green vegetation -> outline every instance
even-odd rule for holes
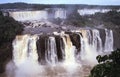
[[[91,73],[89,77],[120,77],[120,49],[116,49],[118,50],[113,51],[111,54],[102,56],[98,55],[100,56],[97,56],[97,61],[98,59],[99,64],[94,67],[91,71]]]
[[[120,12],[115,11],[115,8],[116,9],[120,8],[120,6],[99,6],[79,5],[47,5],[35,4],[17,3],[12,3],[14,4],[9,3],[7,4],[0,4],[0,9],[3,9],[5,12],[5,9],[9,9],[26,10],[26,9],[31,10],[39,10],[47,8],[64,8],[69,11],[70,11],[68,15],[67,13],[67,19],[63,19],[64,23],[61,21],[63,20],[59,18],[51,20],[53,22],[58,25],[62,23],[64,24],[66,25],[70,25],[79,27],[90,26],[94,26],[101,25],[101,24],[107,27],[113,27],[117,26],[115,25],[120,26]],[[17,34],[21,34],[23,30],[23,26],[18,22],[13,19],[13,18],[5,16],[4,17],[1,11],[0,13],[0,73],[4,72],[5,68],[5,64],[12,58],[12,42],[15,37]],[[91,75],[88,77],[120,77],[120,50],[115,50],[117,51],[112,52],[112,54],[103,56],[98,55],[97,59],[99,63],[99,64],[94,67],[91,71]],[[106,13],[97,13],[94,15],[81,16],[77,11],[78,7],[79,9],[88,8],[97,8],[95,7],[102,8],[110,8],[114,9],[113,11],[110,11]],[[71,10],[72,8],[72,12]],[[51,10],[50,12],[52,12]]]
[[[21,34],[21,33],[23,30],[23,26],[12,18],[10,17],[4,17],[1,12],[0,17],[0,35],[1,33],[0,38],[0,45],[6,42],[9,42],[13,40],[17,34]]]
[[[110,23],[114,25],[120,25],[120,21],[119,23],[120,19],[120,12],[118,12],[114,10],[112,11],[111,11],[104,13],[96,13],[96,14],[92,16],[92,20],[93,19],[104,24],[105,23]]]
[[[18,3],[12,3],[0,4],[0,9],[15,9],[20,10],[24,10],[28,9],[26,10],[30,9],[37,10],[41,10],[46,8],[50,8],[51,6],[50,5],[38,4],[29,4],[21,2],[16,2]]]
[[[103,21],[107,22],[111,22],[116,25],[120,25],[120,12],[114,11],[110,11],[106,13],[105,13],[103,17]]]
[[[55,19],[51,20],[50,18],[50,21],[57,23],[55,24],[60,24],[61,22],[66,25],[71,25],[79,27],[90,26],[105,25],[103,26],[108,27],[115,28],[113,27],[117,25],[118,27],[120,24],[120,12],[115,11],[111,11],[106,13],[97,13],[94,15],[89,15],[83,16],[79,15],[79,12],[78,14],[77,9],[85,9],[83,8],[90,9],[109,9],[118,10],[120,7],[120,6],[108,6],[92,5],[80,5],[82,4],[72,5],[68,4],[66,5],[62,4],[58,5],[40,4],[29,4],[21,2],[16,2],[18,3],[12,3],[0,4],[0,9],[4,10],[5,11],[7,10],[5,9],[10,10],[14,9],[19,10],[42,10],[48,8],[62,8],[68,11],[67,15],[67,19],[63,20],[65,22],[63,23],[61,19],[57,18],[59,19]],[[53,12],[52,9],[51,12]],[[22,7],[19,7],[20,6]]]
[[[79,26],[77,27],[91,26],[104,25],[106,27],[110,28],[114,28],[115,26],[119,26],[120,24],[119,20],[120,22],[120,12],[115,11],[115,10],[104,13],[101,13],[99,12],[93,15],[88,15],[82,16],[76,11],[78,10],[74,10],[74,11],[70,13],[64,23],[64,24],[68,25]]]
[[[70,14],[68,14],[67,18],[64,22],[64,24],[68,25],[77,26],[82,27],[80,26],[85,26],[86,25],[86,21],[88,21],[78,13],[77,10],[73,10]]]
[[[6,62],[12,58],[12,42],[17,34],[21,34],[23,30],[23,26],[12,18],[11,17],[3,16],[2,12],[0,10],[0,73],[4,72],[5,68],[5,66]]]

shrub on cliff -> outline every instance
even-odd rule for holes
[[[3,16],[3,15],[0,11],[0,45],[6,42],[10,42],[14,39],[17,34],[21,34],[23,30],[23,26],[18,22],[16,21],[12,18],[7,16]]]
[[[79,26],[85,26],[85,21],[86,21],[84,17],[83,17],[78,13],[76,9],[74,10],[73,11],[73,12],[69,13],[71,14],[68,14],[67,18],[64,23],[68,25],[77,26],[81,27]]]
[[[106,22],[111,22],[116,25],[120,25],[120,12],[114,11],[110,11],[106,13],[105,13],[103,17],[103,20]]]
[[[20,23],[16,21],[12,18],[11,17],[3,16],[2,12],[0,10],[0,73],[3,73],[5,70],[5,66],[8,61],[12,58],[12,42],[15,37],[17,34],[21,34],[23,30],[23,27]]]
[[[109,22],[112,26],[115,25],[120,25],[120,21],[119,23],[120,19],[120,12],[114,11],[108,11],[110,12],[102,13],[99,12],[92,16],[94,20],[99,21],[97,22],[102,22],[103,24],[107,24],[106,23],[109,24]],[[108,26],[109,25],[107,25],[107,26]]]
[[[98,59],[99,64],[94,67],[91,71],[91,73],[89,77],[120,77],[120,49],[116,49],[118,50],[113,51],[111,54],[102,56],[98,55],[100,56],[97,56],[97,61]]]

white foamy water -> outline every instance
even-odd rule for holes
[[[67,77],[65,76],[72,77],[84,77],[84,72],[88,72],[89,74],[89,71],[84,71],[84,67],[85,69],[86,67],[90,70],[91,69],[87,66],[92,66],[95,64],[97,64],[96,57],[98,54],[103,53],[104,53],[103,51],[107,52],[113,50],[113,44],[114,40],[113,38],[113,34],[112,30],[109,30],[105,29],[105,45],[102,45],[102,40],[100,36],[101,35],[99,30],[95,29],[90,30],[80,29],[82,30],[74,31],[72,32],[76,34],[80,37],[75,40],[79,40],[79,42],[78,42],[80,45],[80,49],[79,53],[76,52],[78,52],[75,45],[73,45],[73,40],[72,42],[71,37],[74,37],[69,35],[71,34],[66,34],[65,32],[61,32],[61,33],[54,32],[54,35],[48,36],[42,39],[45,39],[45,41],[44,41],[39,42],[41,46],[44,42],[45,43],[45,47],[44,45],[43,47],[45,51],[38,51],[38,49],[37,47],[42,47],[37,44],[37,43],[41,38],[38,38],[43,35],[27,35],[29,34],[23,35],[18,35],[13,42],[13,58],[11,62],[7,64],[6,70],[7,76],[8,77]],[[39,61],[38,62],[39,56],[38,52],[42,53],[40,54],[45,58],[45,62],[47,63],[41,63],[43,62]],[[64,59],[60,60],[59,61],[59,57],[61,57]],[[59,36],[59,40],[56,38],[56,36]],[[59,50],[56,48],[58,48],[62,51],[57,51]],[[60,42],[58,44],[58,41]],[[86,65],[85,67],[83,66]],[[41,49],[43,48],[39,48]]]
[[[113,42],[114,44],[113,36],[113,32],[114,31],[105,29],[106,37],[105,42],[104,51],[107,52],[113,51]]]
[[[45,54],[46,52],[45,56],[47,63],[53,65],[57,63],[55,62],[58,62],[57,52],[55,38],[53,37],[49,37],[47,41],[46,42],[46,49]]]
[[[10,16],[14,18],[15,20],[20,21],[34,20],[36,20],[47,19],[48,15],[47,11],[41,10],[43,11],[25,11],[13,12],[9,12]]]

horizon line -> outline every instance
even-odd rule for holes
[[[85,4],[73,3],[34,3],[22,2],[7,2],[5,3],[0,3],[1,4],[8,4],[21,3],[30,4],[34,4],[47,5],[88,5],[101,6],[120,6],[120,5],[114,4],[113,5],[109,4]]]

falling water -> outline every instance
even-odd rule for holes
[[[28,58],[33,61],[37,61],[38,59],[37,49],[36,44],[37,39],[38,41],[38,36],[36,35],[32,36],[30,36],[28,44]]]
[[[15,20],[20,21],[34,20],[44,20],[42,19],[46,20],[50,17],[53,18],[58,18],[65,19],[66,17],[66,10],[64,9],[59,8],[55,9],[55,11],[53,13],[53,17],[51,17],[51,13],[50,15],[49,12],[46,10],[32,11],[22,11],[16,12],[18,11],[14,12],[9,12],[9,15],[15,19]]]
[[[64,73],[64,76],[63,77],[69,76],[69,77],[75,74],[77,74],[77,76],[79,76],[83,77],[79,70],[81,70],[81,65],[93,65],[97,63],[96,58],[96,57],[100,52],[104,53],[103,51],[107,52],[113,50],[113,34],[112,30],[109,30],[105,29],[106,38],[105,39],[105,43],[106,44],[102,45],[102,41],[100,35],[100,30],[94,29],[87,30],[83,29],[84,30],[79,30],[75,32],[68,33],[68,34],[64,32],[65,33],[54,33],[53,35],[49,35],[46,37],[39,37],[43,35],[20,35],[16,36],[16,38],[13,42],[13,64],[8,64],[7,69],[10,73],[8,73],[8,77],[49,77],[49,75],[52,77],[60,77],[62,73],[62,76]],[[71,34],[73,33],[74,35],[74,33],[78,35],[79,38],[73,39],[76,40],[76,41],[78,40],[80,45],[79,46],[80,49],[78,50],[76,45],[75,45],[73,40],[71,37],[73,37]],[[40,52],[43,58],[44,56],[43,61],[44,59],[46,63],[41,63],[41,61],[38,61],[39,54],[37,53]],[[39,49],[43,49],[45,51],[39,51],[38,48],[36,47],[41,47]],[[45,46],[38,46],[39,45],[43,45],[43,41],[45,44]],[[42,39],[44,39],[45,40],[40,42],[38,41]],[[61,59],[59,62],[59,57],[63,57]],[[36,44],[36,42],[38,42],[41,44]],[[10,68],[14,66],[14,68],[10,69]],[[13,74],[12,75],[10,71],[12,71]],[[60,50],[57,49],[59,48]],[[40,58],[42,59],[41,56]],[[60,52],[60,56],[59,54]],[[58,75],[60,74],[60,76]],[[58,47],[59,46],[61,47]],[[51,66],[52,65],[54,66]]]
[[[106,52],[113,51],[113,34],[112,30],[105,29],[106,36],[105,43],[104,51]]]
[[[73,63],[74,65],[75,61],[75,46],[73,46],[69,35],[67,35],[63,37],[62,38],[65,45],[65,51],[64,49],[65,53],[65,64],[72,64]]]
[[[38,56],[36,46],[36,42],[38,38],[37,36],[23,35],[24,36],[20,35],[22,36],[16,36],[16,38],[13,43],[13,50],[14,48],[13,53],[13,59],[16,65],[18,65],[24,63],[25,60],[30,59],[32,61],[37,61],[38,60]]]
[[[47,11],[41,10],[43,11],[27,11],[13,12],[9,12],[10,16],[14,18],[15,20],[20,21],[33,20],[43,19],[47,19],[48,16]]]
[[[102,52],[103,45],[102,47],[102,42],[99,31],[94,29],[93,31],[92,29],[93,35],[93,43],[92,44],[96,51],[98,51]]]
[[[69,74],[70,75],[74,74],[76,72],[77,68],[80,69],[81,68],[81,64],[80,63],[78,64],[75,57],[76,47],[73,45],[69,35],[68,34],[64,34],[66,35],[62,37],[65,48],[64,46],[64,55],[62,56],[66,55],[65,56],[63,63],[62,63],[64,68],[66,69]]]
[[[58,62],[57,52],[55,38],[53,37],[49,37],[47,40],[46,46],[48,47],[46,47],[45,56],[47,63],[52,64],[56,64],[54,63]]]
[[[66,17],[66,10],[60,8],[56,10],[55,13],[55,18],[60,18],[65,19]]]
[[[14,74],[10,74],[13,76],[9,76],[9,75],[8,73],[8,77],[31,77],[38,76],[43,70],[40,66],[38,62],[38,56],[36,46],[36,41],[38,40],[38,36],[34,35],[33,36],[27,35],[19,35],[21,36],[16,36],[16,38],[13,42],[13,50],[14,48],[13,53],[13,60],[15,64],[15,67],[13,66],[6,68],[8,69],[7,72],[11,67],[15,68],[17,65],[17,69],[16,69],[11,70],[15,72],[11,72]]]
[[[95,47],[94,47],[90,44],[89,43],[89,39],[92,39],[90,37],[92,36],[87,36],[91,33],[87,30],[81,30],[80,32],[82,33],[82,37],[80,34],[81,44],[81,52],[80,57],[81,55],[81,60],[86,61],[93,64],[96,64],[97,60],[96,62],[96,56],[98,55],[95,49]]]
[[[16,38],[13,42],[13,60],[16,66],[19,66],[19,64],[23,63],[23,61],[24,63],[27,58],[27,54],[28,46],[29,36],[27,35],[23,35],[25,36],[16,36]]]

